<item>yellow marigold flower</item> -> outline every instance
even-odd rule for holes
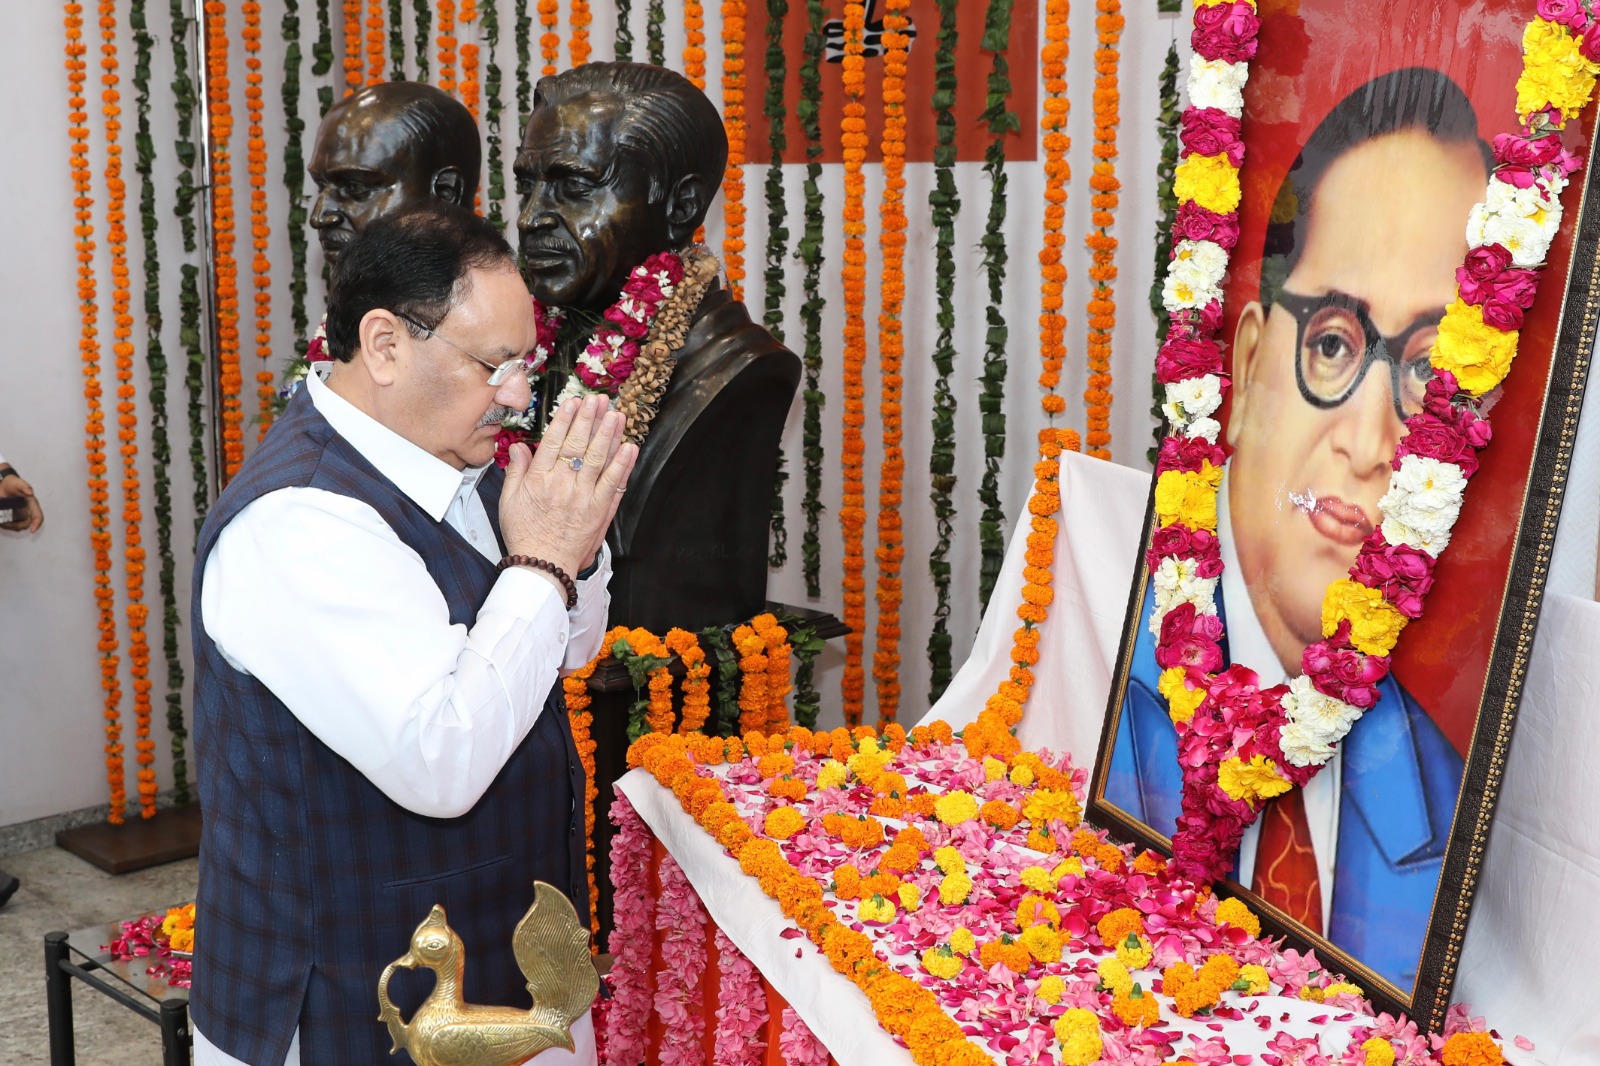
[[[935,802],[935,815],[941,823],[951,826],[956,826],[964,823],[976,816],[979,806],[972,794],[963,790],[954,790],[944,794]]]
[[[1239,977],[1240,967],[1237,961],[1225,953],[1217,953],[1208,957],[1199,972],[1198,979],[1212,984],[1220,988],[1230,988]]]
[[[964,955],[971,955],[976,949],[976,939],[970,930],[963,926],[955,928],[950,935],[950,945],[954,951]]]
[[[1161,672],[1158,681],[1158,692],[1167,699],[1169,706],[1169,716],[1175,724],[1189,720],[1205,698],[1205,689],[1191,688],[1186,682],[1187,672],[1183,667],[1171,667]]]
[[[1054,837],[1048,832],[1035,825],[1030,831],[1026,843],[1026,848],[1043,853],[1049,853],[1056,850],[1056,842]]]
[[[848,769],[864,782],[870,784],[882,770],[883,766],[894,758],[892,753],[875,751],[871,752],[862,751],[849,757],[847,763]]]
[[[1597,67],[1582,56],[1577,41],[1565,25],[1538,18],[1531,21],[1523,35],[1524,69],[1516,84],[1518,114],[1523,116],[1543,109],[1548,104],[1570,117],[1583,107],[1594,89]]]
[[[1055,887],[1056,879],[1047,868],[1039,866],[1030,866],[1023,871],[1021,877],[1021,883],[1026,887],[1035,892],[1049,892]]]
[[[973,880],[962,872],[947,874],[941,882],[939,890],[940,902],[945,905],[959,905],[965,902],[973,887]]]
[[[984,756],[983,765],[986,783],[999,780],[1005,777],[1007,773],[1007,768],[1004,762],[991,756]]]
[[[1044,1002],[1050,1005],[1054,1005],[1060,1001],[1064,994],[1065,988],[1064,978],[1054,975],[1050,975],[1043,978],[1035,991],[1036,996]]]
[[[1140,986],[1136,985],[1128,993],[1116,995],[1113,1000],[1112,1008],[1115,1015],[1126,1025],[1131,1027],[1152,1025],[1159,1021],[1159,1007],[1154,994],[1145,994]]]
[[[1247,932],[1253,937],[1259,937],[1261,929],[1259,920],[1245,903],[1236,898],[1227,898],[1218,903],[1215,913],[1216,924],[1227,924]]]
[[[1237,757],[1232,757],[1223,761],[1218,770],[1218,785],[1234,800],[1247,800],[1253,804],[1289,791],[1290,783],[1278,774],[1276,764],[1264,755],[1254,755],[1248,764]]]
[[[776,751],[763,755],[759,760],[757,766],[762,779],[767,780],[792,773],[795,766],[795,760],[785,751]]]
[[[1128,970],[1141,969],[1149,965],[1153,956],[1153,948],[1149,941],[1138,933],[1129,933],[1126,939],[1117,945],[1116,957]]]
[[[1170,470],[1163,472],[1158,478],[1155,493],[1156,524],[1163,527],[1177,523],[1192,529],[1216,530],[1217,524],[1216,500],[1222,471],[1205,461],[1201,472]]]
[[[1237,209],[1241,199],[1239,173],[1225,155],[1209,156],[1196,154],[1189,156],[1177,166],[1174,177],[1174,193],[1179,200],[1193,200],[1203,207],[1219,214],[1227,214]]]
[[[1014,784],[1025,786],[1033,784],[1035,777],[1034,772],[1028,765],[1020,764],[1012,767],[1009,776],[1010,781]]]
[[[882,750],[876,737],[868,735],[860,739],[857,746],[857,752],[865,754],[877,754]]]
[[[179,928],[170,933],[169,946],[173,951],[186,952],[192,952],[194,945],[194,932],[192,928]]]
[[[1056,1020],[1054,1027],[1056,1036],[1062,1047],[1061,1055],[1064,1066],[1088,1066],[1101,1057],[1103,1049],[1098,1020],[1093,1012],[1082,1008],[1071,1008]]]
[[[1393,1066],[1396,1056],[1392,1043],[1381,1037],[1374,1036],[1364,1041],[1361,1046],[1364,1053],[1364,1066]]]
[[[1325,994],[1323,989],[1308,985],[1302,986],[1297,997],[1303,1001],[1319,1003],[1323,1002],[1325,998]]]
[[[1021,934],[1020,941],[1037,961],[1046,964],[1060,962],[1062,947],[1062,937],[1048,924],[1041,923],[1030,926]]]
[[[1518,332],[1500,330],[1485,323],[1479,306],[1466,303],[1457,298],[1449,307],[1440,323],[1430,356],[1435,368],[1452,372],[1463,390],[1481,396],[1500,383],[1508,372],[1517,350]]]
[[[1101,917],[1096,924],[1096,930],[1105,946],[1114,948],[1125,940],[1130,933],[1144,934],[1145,929],[1141,913],[1132,907],[1122,907],[1109,912]]]
[[[879,894],[874,894],[870,899],[862,902],[858,911],[861,921],[867,923],[881,924],[893,921],[896,911],[894,904]]]
[[[858,893],[861,880],[859,870],[852,864],[842,864],[834,870],[835,895],[842,899],[854,898]]]
[[[1386,656],[1393,648],[1408,619],[1385,600],[1381,590],[1368,587],[1346,576],[1328,585],[1323,601],[1321,617],[1324,636],[1333,636],[1342,620],[1350,620],[1350,639],[1355,648],[1367,655]]]
[[[960,851],[952,846],[947,845],[937,848],[933,855],[934,860],[939,869],[947,874],[965,871],[965,861]]]
[[[916,910],[920,903],[920,891],[915,884],[905,883],[898,888],[898,897],[902,908],[909,912]]]
[[[1081,860],[1076,856],[1069,856],[1052,870],[1051,875],[1056,881],[1069,874],[1083,877],[1084,868]]]
[[[1028,795],[1022,806],[1023,816],[1036,825],[1044,825],[1052,821],[1060,820],[1070,828],[1077,826],[1081,820],[1081,810],[1075,795],[1067,791],[1058,791],[1040,788]]]
[[[1100,984],[1114,995],[1121,994],[1125,996],[1132,986],[1132,978],[1126,966],[1115,956],[1107,956],[1098,963],[1097,970]]]
[[[843,786],[848,780],[849,772],[846,765],[830,758],[823,765],[817,775],[816,788],[821,789]]]
[[[1266,994],[1270,989],[1270,978],[1264,967],[1252,963],[1241,967],[1236,984],[1244,982],[1245,988],[1238,989],[1252,995],[1259,995]]]
[[[1352,994],[1359,997],[1363,995],[1362,988],[1350,982],[1338,982],[1327,986],[1324,990],[1325,996],[1331,996],[1339,994]]]
[[[778,839],[787,840],[806,826],[806,819],[796,808],[788,806],[781,806],[768,813],[763,826],[768,836]]]
[[[952,978],[961,972],[963,965],[961,958],[952,952],[948,945],[942,945],[924,952],[921,956],[922,967],[929,973],[944,980]]]
[[[1500,1066],[1505,1061],[1499,1045],[1486,1032],[1458,1032],[1447,1039],[1441,1051],[1441,1060],[1445,1066]]]

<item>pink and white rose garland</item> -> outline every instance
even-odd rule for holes
[[[1458,273],[1458,297],[1440,322],[1423,409],[1407,419],[1388,490],[1379,502],[1384,521],[1363,543],[1348,576],[1329,587],[1323,606],[1323,639],[1304,650],[1301,675],[1284,685],[1261,689],[1256,673],[1236,664],[1223,671],[1216,594],[1223,567],[1216,531],[1216,499],[1225,462],[1215,413],[1229,384],[1221,356],[1222,281],[1239,234],[1242,92],[1260,23],[1252,2],[1239,0],[1197,6],[1176,192],[1179,198],[1171,262],[1162,292],[1172,327],[1156,359],[1170,430],[1160,449],[1155,490],[1157,523],[1146,559],[1154,586],[1155,609],[1150,622],[1184,774],[1182,809],[1172,847],[1179,872],[1207,884],[1228,873],[1244,829],[1256,819],[1263,801],[1304,784],[1324,766],[1355,722],[1376,702],[1394,644],[1407,621],[1420,617],[1436,560],[1447,546],[1480,450],[1492,437],[1481,399],[1509,373],[1524,313],[1532,304],[1545,254],[1561,223],[1560,194],[1581,162],[1561,145],[1557,132],[1591,97],[1600,53],[1600,24],[1588,0],[1541,0],[1523,39],[1524,71],[1516,86],[1522,131],[1494,138],[1495,172],[1467,224],[1468,254]]]

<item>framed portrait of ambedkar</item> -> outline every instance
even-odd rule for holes
[[[1309,948],[1380,1003],[1435,1029],[1443,1023],[1534,631],[1598,314],[1593,107],[1547,137],[1530,137],[1517,120],[1524,33],[1536,14],[1535,0],[1259,0],[1260,31],[1238,121],[1199,114],[1185,131],[1188,155],[1241,147],[1236,220],[1180,213],[1178,238],[1226,230],[1220,306],[1192,305],[1194,343],[1162,350],[1170,419],[1090,793],[1091,818],[1174,858],[1178,870],[1243,899],[1276,931]],[[1451,363],[1434,353],[1488,350],[1514,332],[1514,369]],[[1221,384],[1174,390],[1185,360],[1217,357]],[[1537,198],[1554,167],[1571,175],[1546,202]]]

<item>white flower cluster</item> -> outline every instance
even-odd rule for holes
[[[1467,479],[1458,465],[1437,459],[1412,454],[1403,457],[1400,468],[1391,475],[1389,488],[1378,503],[1383,514],[1382,533],[1390,544],[1405,544],[1437,558],[1449,544],[1452,529],[1460,513]]]
[[[1164,385],[1165,401],[1162,406],[1163,413],[1175,431],[1192,436],[1205,436],[1213,444],[1220,426],[1215,420],[1208,417],[1220,406],[1222,395],[1222,382],[1220,376],[1209,374]]]
[[[1491,180],[1484,201],[1474,206],[1469,216],[1466,233],[1469,245],[1475,247],[1498,243],[1511,252],[1514,265],[1523,268],[1537,267],[1543,263],[1550,245],[1560,226],[1562,211],[1559,195],[1567,180],[1558,174],[1545,173],[1534,185],[1522,189],[1501,180]]]
[[[1153,576],[1155,588],[1155,602],[1149,625],[1152,635],[1159,637],[1162,622],[1167,612],[1183,603],[1191,603],[1200,613],[1216,615],[1215,594],[1219,579],[1198,577],[1196,561],[1168,557],[1163,559]]]
[[[1216,108],[1236,118],[1242,117],[1243,104],[1242,92],[1247,80],[1248,68],[1246,63],[1230,63],[1224,60],[1207,60],[1196,57],[1191,60],[1186,87],[1190,106],[1196,108]]]
[[[1168,311],[1187,309],[1201,309],[1213,301],[1222,301],[1222,284],[1228,266],[1228,254],[1221,246],[1211,241],[1182,240],[1175,244],[1163,287],[1163,302]]]
[[[1354,723],[1363,713],[1360,708],[1317,691],[1307,676],[1299,675],[1289,682],[1288,690],[1279,701],[1288,721],[1280,733],[1280,747],[1288,763],[1301,767],[1325,764],[1333,754],[1335,745],[1347,734]]]

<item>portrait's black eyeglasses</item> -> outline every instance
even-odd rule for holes
[[[525,357],[518,356],[500,363],[487,360],[467,350],[435,330],[424,326],[405,313],[396,311],[394,314],[425,334],[440,340],[475,362],[490,370],[487,384],[492,387],[498,387],[506,382],[514,372],[526,364]]]
[[[1380,359],[1389,362],[1394,410],[1401,422],[1422,409],[1428,382],[1433,376],[1429,355],[1444,310],[1417,317],[1403,332],[1393,336],[1383,336],[1371,319],[1366,302],[1338,291],[1312,297],[1281,290],[1274,301],[1296,320],[1296,370],[1298,387],[1306,402],[1323,410],[1344,404],[1360,386],[1373,362]]]

